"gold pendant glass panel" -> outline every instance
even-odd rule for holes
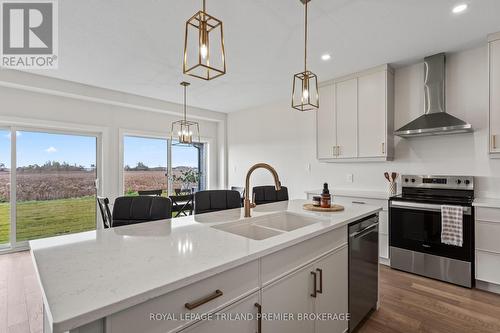
[[[319,108],[319,97],[317,77],[315,74],[309,71],[305,71],[294,75],[293,85],[292,100],[292,107],[300,111],[306,111],[315,110]]]
[[[184,74],[199,78],[206,80],[210,80],[225,74],[226,70],[225,54],[223,34],[223,22],[203,11],[199,11],[186,22],[185,40],[183,70]]]

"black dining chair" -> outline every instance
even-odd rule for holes
[[[175,195],[168,197],[171,199],[172,205],[172,213],[176,213],[175,217],[179,217],[183,216],[192,215],[193,211],[193,206],[194,206],[193,202],[194,198],[193,194],[178,194],[180,195]]]
[[[158,190],[139,190],[138,192],[139,196],[162,196],[163,192],[164,191],[160,189]]]
[[[207,190],[205,191],[200,191],[195,193],[194,198],[195,207],[194,212],[196,214],[200,214],[219,211],[224,210],[237,208],[241,208],[241,197],[239,191],[229,190]]]
[[[281,190],[277,191],[276,190],[275,186],[258,186],[253,188],[253,194],[254,204],[258,205],[276,202],[285,201],[289,200],[288,192],[287,187],[281,186]]]
[[[114,227],[153,221],[173,218],[172,217],[172,206],[170,198],[147,196],[123,196],[116,199],[113,206],[112,221],[112,226]]]
[[[112,215],[109,206],[109,200],[107,197],[103,197],[97,196],[97,201],[100,211],[103,223],[103,227],[106,228],[111,228],[112,226]]]

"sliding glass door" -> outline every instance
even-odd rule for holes
[[[0,248],[10,246],[11,219],[10,214],[10,173],[11,147],[10,130],[6,129],[0,129]]]
[[[174,190],[179,192],[190,191],[197,191],[205,189],[204,164],[204,143],[195,143],[192,145],[177,145],[175,141],[172,145],[172,186]]]
[[[95,182],[97,177],[96,160],[97,137],[93,136],[73,135],[41,132],[23,131],[16,131],[17,162],[16,167],[16,238],[17,242],[64,234],[92,230],[96,228],[96,187]]]

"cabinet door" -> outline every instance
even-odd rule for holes
[[[358,109],[359,125],[359,157],[382,157],[387,155],[387,130],[386,126],[387,122],[386,116],[387,104],[387,91],[386,86],[387,74],[384,70],[376,73],[370,74],[359,78],[359,105]]]
[[[490,152],[495,153],[500,153],[500,40],[498,40],[490,43],[490,92]]]
[[[262,297],[263,313],[270,313],[274,314],[291,313],[295,314],[302,313],[313,313],[313,302],[314,298],[312,298],[314,278],[311,273],[313,270],[312,264],[302,269],[285,277],[282,279],[264,288],[262,292]],[[285,333],[313,333],[314,329],[314,321],[306,320],[263,320],[262,327],[262,332]]]
[[[202,321],[181,331],[188,333],[231,333],[235,332],[240,333],[253,333],[258,332],[258,322],[257,318],[258,310],[256,306],[259,302],[258,294],[256,293],[233,305],[223,311],[212,316],[211,320]],[[247,320],[241,317],[241,315],[248,316]]]
[[[328,85],[319,88],[320,100],[320,108],[316,111],[317,129],[317,155],[318,159],[330,159],[335,157],[334,150],[336,143],[335,115],[334,110],[334,85]]]
[[[357,157],[357,125],[358,93],[358,87],[357,78],[336,83],[335,97],[336,105],[335,109],[336,115],[337,143],[337,152],[338,158],[352,158]]]
[[[329,314],[348,314],[348,249],[347,247],[332,254],[318,262],[314,267],[322,270],[322,283],[323,281],[322,292],[315,300],[315,312],[318,314],[328,313]],[[341,333],[347,330],[348,326],[348,320],[342,320],[333,321],[325,320],[320,320],[316,322],[316,333]]]

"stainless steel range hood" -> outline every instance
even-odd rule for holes
[[[471,125],[447,113],[445,106],[445,67],[446,55],[443,53],[424,58],[425,77],[424,78],[425,83],[424,88],[424,99],[425,113],[421,116],[394,132],[394,134],[403,137],[409,137],[453,134],[473,132]]]

